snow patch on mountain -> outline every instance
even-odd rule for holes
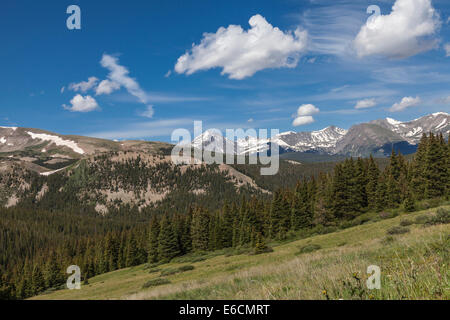
[[[392,125],[395,126],[397,126],[403,123],[399,121],[388,117],[387,119],[386,117],[387,122]]]
[[[5,129],[10,129],[14,131],[16,131],[18,127],[10,127],[0,126],[0,128]]]
[[[56,136],[45,134],[38,134],[28,131],[27,130],[27,134],[31,136],[32,139],[37,139],[45,141],[50,141],[50,142],[55,144],[58,146],[65,146],[71,149],[75,152],[80,154],[84,154],[86,152],[78,146],[76,142],[68,140],[65,140],[58,136]]]
[[[436,127],[436,129],[440,129],[441,128],[447,123],[447,119],[445,119],[447,118],[443,119],[441,123]]]

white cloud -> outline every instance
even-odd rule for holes
[[[374,55],[380,55],[392,58],[403,58],[415,55],[422,52],[430,50],[436,46],[438,42],[435,36],[440,27],[441,22],[438,14],[432,5],[431,0],[397,0],[394,5],[391,14],[375,16],[362,26],[354,41],[354,46],[359,57]]]
[[[307,116],[315,114],[320,112],[320,110],[318,108],[311,104],[303,104],[298,108],[297,113],[298,116]]]
[[[294,126],[299,126],[307,124],[314,122],[314,118],[311,116],[320,112],[318,108],[311,104],[303,104],[298,108],[296,116],[292,124]]]
[[[362,109],[371,108],[377,105],[376,101],[373,97],[372,99],[367,99],[359,100],[356,104],[354,108],[357,109]]]
[[[110,72],[108,75],[109,80],[102,81],[103,87],[99,94],[107,94],[122,87],[123,87],[132,95],[137,98],[141,103],[146,104],[150,103],[147,94],[141,88],[137,81],[129,76],[129,72],[127,68],[119,64],[117,58],[107,54],[104,54],[101,60],[101,65],[109,70]],[[147,110],[153,110],[153,106],[147,105]],[[149,114],[151,113],[147,113],[147,118]]]
[[[163,76],[167,78],[170,77],[170,76],[172,73],[171,69],[170,71],[169,69],[166,74]]]
[[[450,57],[450,43],[446,43],[448,44],[445,44],[444,48],[446,52],[446,57]]]
[[[315,1],[314,6],[310,8],[306,8],[300,13],[292,13],[288,15],[294,19],[298,19],[300,23],[308,32],[308,52],[323,55],[335,55],[345,57],[352,53],[352,42],[359,31],[362,19],[366,18],[366,14],[361,6],[360,1],[331,1]]]
[[[142,112],[139,113],[139,115],[143,117],[152,118],[154,114],[154,110],[152,105],[148,105],[150,106],[147,106],[146,110]]]
[[[63,86],[60,91],[61,94],[64,93],[65,89],[65,86]]]
[[[108,95],[115,91],[120,89],[120,84],[119,84],[116,82],[108,80],[102,80],[99,84],[96,89],[96,95],[100,95],[104,94]]]
[[[73,91],[80,91],[84,93],[96,86],[98,79],[95,77],[90,77],[89,76],[88,81],[83,81],[79,83],[72,83],[69,85],[69,89]]]
[[[415,97],[417,98],[411,97],[404,97],[399,103],[395,103],[390,109],[391,112],[397,112],[405,110],[407,108],[412,107],[417,105],[422,102],[421,101],[420,97]]]
[[[216,33],[205,33],[199,45],[193,45],[192,50],[179,57],[174,70],[180,74],[185,73],[189,75],[201,70],[206,70],[218,67],[223,68],[221,75],[228,74],[230,79],[243,79],[251,76],[257,72],[269,68],[279,68],[283,67],[292,68],[296,67],[301,53],[305,51],[307,40],[307,32],[297,29],[293,32],[284,32],[268,23],[262,15],[255,15],[250,18],[249,23],[251,28],[244,31],[240,25],[230,25],[226,28],[221,26]]]
[[[250,118],[246,121],[249,123],[255,122],[254,121],[254,119],[252,118]]]
[[[309,124],[314,122],[314,118],[311,116],[303,116],[295,118],[292,124],[294,126],[299,126]]]
[[[69,106],[63,105],[64,108],[73,112],[88,112],[93,111],[99,109],[99,107],[95,99],[89,95],[84,97],[82,95],[78,94],[70,101],[70,102],[72,106]]]

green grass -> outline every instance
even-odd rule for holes
[[[313,236],[299,240],[273,246],[274,252],[258,255],[251,255],[244,250],[241,255],[231,255],[229,250],[180,257],[171,263],[156,266],[162,272],[149,272],[149,265],[144,265],[120,270],[89,279],[89,285],[85,285],[79,290],[62,290],[39,296],[34,299],[446,299],[450,299],[450,254],[450,224],[436,222],[428,223],[430,217],[435,215],[436,209],[429,209],[424,211],[409,213],[399,213],[395,218],[381,219],[373,219],[356,226],[331,233]],[[368,290],[365,284],[367,277],[366,270],[369,265],[378,265],[381,269],[381,290]],[[406,219],[414,223],[408,225],[409,232],[389,234],[388,231],[398,227],[405,228],[399,224]],[[446,205],[444,210],[450,210],[450,206]],[[166,270],[178,270],[173,273]],[[165,270],[167,275],[161,276]],[[148,288],[142,287],[149,283]]]

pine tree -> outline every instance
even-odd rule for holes
[[[255,242],[254,250],[255,254],[261,254],[270,251],[269,247],[267,246],[265,241],[264,238],[261,233],[257,233],[256,237]]]
[[[293,230],[298,230],[302,228],[307,228],[311,226],[312,222],[312,214],[309,195],[308,192],[308,186],[306,180],[302,183],[297,184],[296,190],[293,201],[291,213],[291,226]]]
[[[350,205],[349,197],[350,189],[349,180],[346,175],[347,171],[344,171],[345,164],[337,164],[334,170],[333,184],[332,191],[332,211],[334,216],[338,219],[342,219],[350,214]]]
[[[401,202],[401,192],[399,183],[399,179],[401,174],[401,170],[400,163],[398,157],[393,149],[390,159],[390,163],[387,169],[387,179],[386,183],[387,201],[387,205],[392,208],[398,206]]]
[[[119,249],[119,245],[116,240],[114,236],[110,233],[108,233],[106,237],[105,246],[104,259],[107,263],[108,267],[108,271],[112,271],[117,269],[118,267]]]
[[[422,200],[425,196],[426,180],[425,167],[426,169],[426,160],[428,145],[428,137],[424,132],[419,144],[415,155],[411,165],[410,175],[411,177],[410,183],[410,187],[415,196],[418,200]]]
[[[33,268],[31,284],[33,292],[34,296],[35,295],[43,291],[45,287],[45,281],[44,276],[41,270],[38,265],[35,265]]]
[[[284,239],[290,226],[290,220],[291,216],[290,213],[291,209],[290,202],[287,195],[280,190],[275,193],[272,203],[270,218],[270,237],[274,239]]]
[[[386,208],[388,204],[387,193],[386,179],[385,179],[384,175],[381,175],[378,182],[377,186],[375,207],[377,211],[381,211]]]
[[[161,228],[157,217],[153,216],[150,222],[149,242],[148,245],[148,262],[151,263],[155,263],[159,260],[158,253],[158,249],[159,245],[158,241],[160,229]]]
[[[61,269],[58,263],[56,253],[53,251],[50,255],[49,259],[47,263],[44,278],[45,276],[45,284],[47,288],[52,288],[56,287],[61,283],[63,282],[62,273],[61,274]]]
[[[406,212],[411,212],[415,211],[415,204],[411,190],[406,193],[406,195],[404,203],[404,208]]]
[[[160,232],[158,238],[158,254],[159,260],[164,262],[168,262],[175,257],[180,254],[180,250],[178,246],[177,236],[173,227],[171,219],[165,215],[161,220],[160,227]]]
[[[353,205],[353,210],[358,213],[364,211],[368,204],[366,189],[368,181],[367,180],[367,172],[363,160],[360,158],[358,158],[353,168],[354,175],[352,183],[351,197]]]
[[[135,266],[139,264],[139,261],[137,255],[137,243],[135,237],[133,233],[132,232],[128,238],[128,239],[125,251],[125,263],[126,267],[130,267]]]
[[[425,168],[426,180],[425,193],[427,198],[433,198],[440,197],[444,195],[446,183],[448,178],[447,174],[448,172],[446,166],[445,151],[444,153],[445,144],[442,137],[436,137],[431,133],[428,147],[426,157],[426,170]]]
[[[376,209],[377,197],[377,187],[380,174],[380,173],[379,169],[372,156],[371,154],[368,163],[367,183],[366,187],[367,203],[369,208],[373,210],[374,209]]]
[[[204,251],[208,250],[209,244],[209,225],[210,219],[209,215],[205,209],[201,208],[197,208],[193,213],[191,230],[192,243],[193,251]]]
[[[229,206],[227,201],[226,200],[222,209],[222,220],[223,224],[222,225],[222,244],[224,248],[232,247],[233,243],[233,230],[234,216]]]

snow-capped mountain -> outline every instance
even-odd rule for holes
[[[404,140],[411,144],[418,144],[421,138],[423,133],[433,132],[436,133],[442,133],[447,136],[450,131],[450,117],[448,113],[442,112],[438,112],[407,122],[402,122],[389,118],[372,121],[371,123],[377,124],[394,132],[401,136]]]
[[[191,147],[198,148],[202,147],[203,150],[207,150],[225,154],[226,153],[232,154],[236,154],[237,150],[237,146],[236,143],[224,137],[221,133],[214,130],[208,130],[203,133],[195,138],[191,143]]]
[[[382,119],[352,126],[348,131],[334,126],[330,126],[321,130],[309,132],[298,132],[290,131],[282,133],[269,139],[259,139],[255,137],[240,138],[234,141],[223,137],[219,132],[206,132],[192,141],[193,146],[198,148],[201,144],[208,150],[214,150],[221,153],[248,154],[263,152],[269,149],[271,144],[278,145],[280,153],[289,152],[316,152],[324,154],[338,154],[354,156],[366,156],[370,154],[379,155],[388,155],[393,148],[404,153],[410,153],[414,152],[422,134],[432,132],[436,134],[442,133],[447,139],[450,131],[450,114],[443,112],[439,112],[406,122],[397,121],[391,118]]]
[[[337,144],[346,134],[348,131],[334,126],[330,126],[321,130],[309,132],[291,132],[282,133],[271,139],[271,142],[277,144],[281,147],[287,149],[298,152],[314,151],[326,153],[332,153]]]
[[[240,155],[257,153],[266,151],[270,148],[270,144],[274,144],[280,147],[282,152],[301,152],[308,151],[331,152],[341,138],[345,135],[347,131],[343,129],[332,126],[318,131],[308,132],[296,132],[292,131],[281,133],[269,139],[259,139],[256,137],[248,136],[244,138],[240,138],[233,141],[224,137],[218,132],[211,130],[206,131],[201,135],[195,138],[192,142],[192,146],[195,148],[202,146],[204,150],[215,151],[221,153],[231,153]]]

